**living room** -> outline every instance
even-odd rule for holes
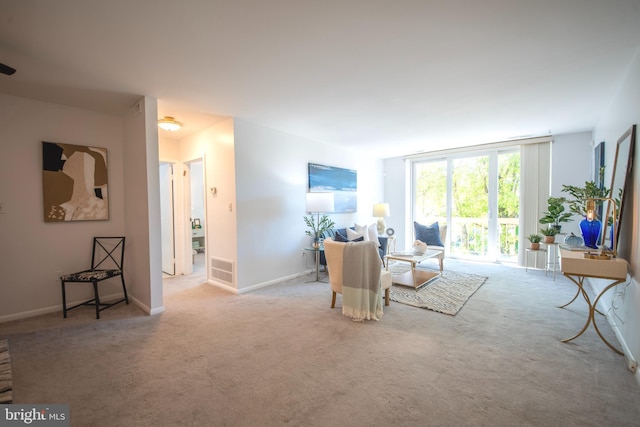
[[[207,219],[209,255],[234,261],[236,274],[234,285],[226,287],[230,294],[248,294],[296,277],[309,270],[301,251],[308,243],[302,218],[305,213],[305,194],[307,190],[307,163],[315,162],[354,169],[358,172],[358,213],[334,216],[340,226],[374,222],[370,207],[382,199],[392,205],[392,216],[386,219],[388,225],[397,230],[398,247],[407,246],[411,222],[406,210],[406,173],[404,157],[408,151],[381,159],[366,150],[326,143],[252,122],[250,118],[230,117],[178,142],[182,151],[175,155],[167,146],[175,142],[159,135],[156,123],[163,96],[136,96],[129,98],[131,108],[121,115],[69,104],[68,100],[39,99],[31,94],[18,94],[3,81],[0,108],[3,124],[0,128],[0,148],[5,164],[0,173],[2,256],[5,274],[0,302],[0,323],[60,312],[60,294],[59,273],[74,271],[90,262],[90,239],[97,234],[127,234],[127,278],[134,305],[151,316],[165,311],[160,264],[159,204],[157,160],[185,161],[205,156],[207,163]],[[51,224],[43,222],[41,146],[42,140],[108,148],[110,217],[108,221]],[[562,184],[579,184],[590,178],[589,164],[594,142],[606,141],[606,157],[611,159],[616,141],[628,127],[640,121],[640,58],[637,52],[629,60],[614,94],[600,102],[607,105],[592,128],[548,135],[554,140],[551,185],[551,192],[557,195]],[[640,359],[640,292],[638,288],[638,264],[640,260],[637,220],[640,203],[640,170],[635,166],[628,214],[633,220],[624,232],[629,246],[624,256],[630,263],[631,285],[619,312],[623,321],[619,326],[621,336],[635,360]],[[81,91],[95,92],[95,99],[102,99],[101,88],[80,87]],[[592,285],[601,290],[602,284],[595,281]]]

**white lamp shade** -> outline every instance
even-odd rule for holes
[[[330,212],[334,212],[334,194],[325,192],[311,192],[306,194],[306,211],[310,213]]]
[[[373,205],[373,212],[372,216],[375,217],[389,217],[390,215],[390,208],[388,203],[377,203]]]

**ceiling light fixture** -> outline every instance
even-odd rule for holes
[[[180,129],[183,125],[183,124],[175,120],[174,117],[168,116],[166,116],[162,119],[158,120],[158,125],[161,129],[169,131],[176,131]]]

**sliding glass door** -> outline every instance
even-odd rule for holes
[[[449,255],[457,258],[510,261],[515,262],[517,256],[519,197],[520,158],[519,149],[507,151],[494,151],[473,155],[453,155],[438,159],[413,161],[413,220],[427,225],[437,221],[448,226],[447,250]]]
[[[489,156],[478,156],[452,159],[451,182],[451,202],[450,253],[454,256],[467,258],[472,257],[486,258],[488,254],[489,212]]]

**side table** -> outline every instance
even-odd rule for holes
[[[319,268],[320,252],[324,252],[324,248],[322,245],[317,248],[313,247],[305,247],[304,250],[306,251],[315,252],[315,260],[316,274],[316,278],[315,282],[320,282],[319,277]]]
[[[556,274],[556,267],[559,263],[559,248],[560,242],[546,243],[543,242],[541,243],[547,246],[547,256],[545,270],[545,276],[549,269],[552,269],[553,275],[553,279],[555,282]]]
[[[525,251],[525,272],[529,271],[528,270],[528,263],[529,255],[530,253],[534,253],[535,257],[534,258],[534,268],[537,268],[538,257],[538,253],[542,253],[541,252],[545,253],[545,264],[547,261],[546,256],[547,250],[543,248],[537,249],[526,248]],[[545,273],[546,271],[546,265],[545,267]]]
[[[389,255],[396,251],[396,236],[394,235],[390,235],[392,236],[387,236],[387,248],[386,255]],[[392,247],[393,244],[393,249]]]

